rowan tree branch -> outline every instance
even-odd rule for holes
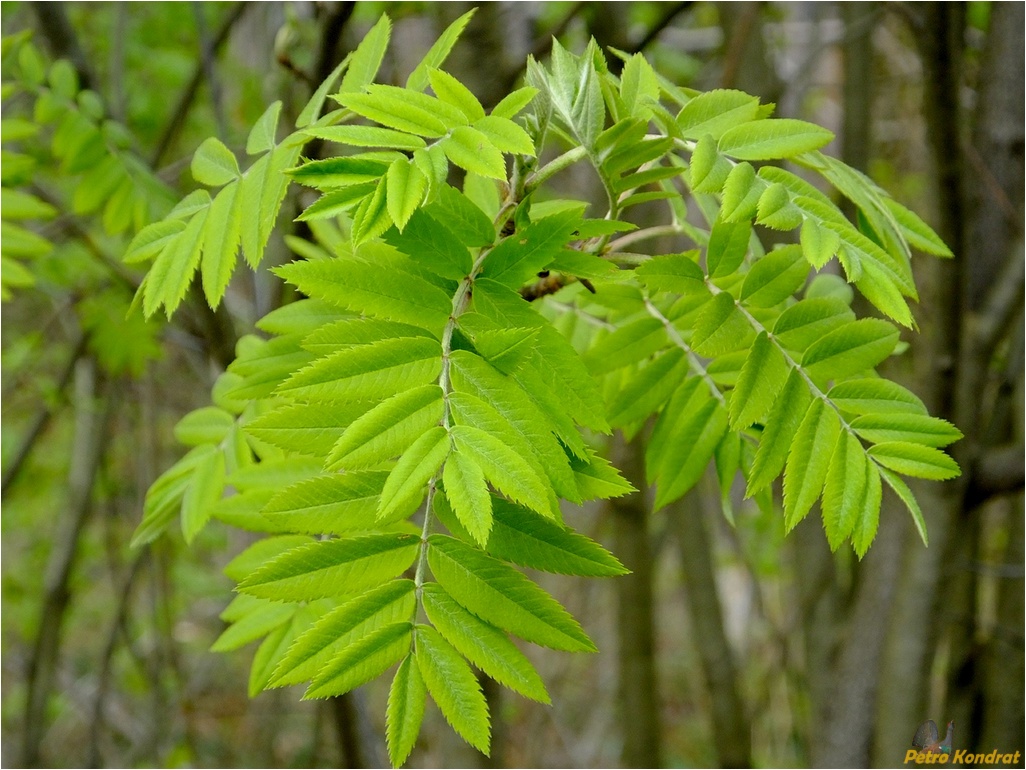
[[[65,13],[65,4],[60,2],[41,2],[37,0],[30,5],[39,22],[40,30],[47,40],[55,57],[69,60],[77,72],[80,85],[84,89],[94,88],[97,81],[79,43],[78,38]]]
[[[151,168],[157,168],[174,141],[184,124],[204,77],[204,64],[201,56],[194,69],[193,73],[182,92],[168,122],[158,141],[150,163]],[[225,42],[232,28],[247,8],[247,2],[238,2],[233,6],[212,38],[210,48],[215,54]]]
[[[1006,261],[998,278],[992,285],[978,314],[971,344],[979,358],[976,364],[985,364],[1007,330],[1017,311],[1022,306],[1026,273],[1026,256],[1022,234],[1016,241]]]
[[[995,497],[1022,492],[1026,481],[1026,467],[1023,462],[1023,456],[1026,449],[1022,444],[1009,444],[984,450],[977,460],[973,472],[971,485],[967,493],[967,506],[976,507]]]
[[[49,423],[56,409],[56,403],[44,403],[33,419],[23,441],[16,452],[8,468],[4,471],[0,488],[0,497],[6,495],[9,487],[17,477]],[[85,351],[88,337],[82,333],[76,341],[71,354],[57,381],[56,394],[59,398],[66,389],[75,371],[76,365]]]

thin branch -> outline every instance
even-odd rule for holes
[[[77,72],[80,85],[84,89],[92,88],[97,81],[79,43],[78,38],[65,13],[65,4],[58,2],[41,2],[37,1],[30,4],[37,17],[41,31],[49,43],[55,57],[69,60]]]
[[[101,767],[100,745],[100,735],[105,725],[104,708],[110,685],[113,656],[126,621],[133,587],[149,555],[149,548],[142,550],[135,558],[119,592],[117,608],[114,619],[110,626],[101,660],[89,731],[90,738],[88,767]]]
[[[549,53],[554,39],[565,33],[570,24],[587,6],[588,2],[576,2],[559,22],[547,32],[541,35],[536,41],[528,57],[524,57],[523,62],[509,73],[505,79],[505,90],[510,90],[525,72],[529,57],[540,59]]]
[[[186,120],[204,76],[203,61],[196,63],[193,73],[181,94],[175,107],[171,114],[171,118],[158,141],[150,163],[150,167],[157,168],[174,141]],[[238,2],[230,10],[211,41],[211,50],[216,53],[225,42],[231,30],[248,6],[247,2]]]
[[[46,725],[47,705],[59,664],[61,632],[71,598],[70,581],[84,528],[92,506],[92,490],[108,436],[106,428],[111,412],[112,398],[108,395],[103,413],[98,416],[94,402],[98,378],[94,360],[86,358],[77,363],[75,390],[76,423],[68,481],[68,499],[47,568],[41,617],[34,642],[26,679],[26,702],[23,718],[23,741],[20,765],[32,768],[40,763],[40,751]]]
[[[977,316],[977,323],[970,343],[980,357],[975,365],[985,365],[995,347],[1003,336],[1023,301],[1024,281],[1026,274],[1026,256],[1023,239],[1020,235],[1013,247],[1000,274],[993,284]]]
[[[1010,444],[985,450],[976,461],[972,476],[972,485],[967,492],[967,507],[974,508],[995,497],[1011,494],[1021,493],[1026,483],[1026,470],[1023,462],[1024,446],[1020,444]]]
[[[191,4],[196,26],[197,35],[200,52],[200,63],[209,89],[218,135],[222,139],[226,137],[226,131],[223,112],[223,105],[221,84],[217,76],[215,65],[215,49],[207,29],[204,13],[203,4],[194,0]]]
[[[688,9],[695,4],[690,0],[686,0],[683,2],[679,2],[671,6],[664,12],[663,16],[658,19],[648,31],[636,44],[632,45],[630,49],[627,53],[634,54],[644,51],[649,45],[655,41],[665,28],[669,26],[672,22],[679,14]]]
[[[721,88],[730,88],[735,85],[748,43],[753,34],[761,34],[761,28],[759,33],[755,33],[756,22],[761,10],[762,2],[748,2],[742,13],[741,18],[732,32],[724,56],[724,65],[721,75],[719,84]]]
[[[83,246],[103,265],[109,270],[112,276],[134,294],[142,282],[119,261],[108,253],[101,247],[78,217],[66,210],[62,201],[53,193],[37,184],[33,184],[31,188],[34,194],[57,209],[60,215],[43,229],[44,235],[51,228],[61,227],[65,233],[81,240]]]
[[[0,497],[4,496],[13,482],[17,477],[49,423],[55,411],[56,403],[45,403],[33,419],[22,443],[15,453],[14,458],[4,472],[0,486]],[[73,350],[57,381],[56,393],[58,397],[65,391],[86,348],[87,335],[81,334],[75,344]]]
[[[621,251],[627,246],[637,242],[664,236],[669,236],[685,234],[684,228],[676,225],[660,225],[633,231],[608,244],[607,250],[611,252],[616,252]]]

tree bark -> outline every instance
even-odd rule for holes
[[[41,764],[41,746],[46,728],[46,705],[58,671],[62,630],[71,598],[69,584],[78,552],[78,545],[91,508],[91,493],[102,456],[106,417],[97,413],[95,401],[97,382],[96,364],[92,358],[83,358],[78,362],[75,377],[75,433],[68,479],[68,503],[50,558],[45,579],[45,597],[27,675],[27,692],[23,723],[23,744],[20,764],[25,767],[35,767]]]
[[[652,768],[661,766],[661,737],[654,637],[653,594],[653,557],[648,530],[649,505],[646,501],[642,444],[636,439],[628,444],[618,432],[613,439],[613,463],[639,491],[607,502],[614,520],[615,552],[632,574],[618,578],[616,585],[618,603],[617,618],[619,674],[619,696],[623,729],[622,766],[630,768]]]
[[[708,530],[709,498],[698,488],[671,507],[669,513],[677,519],[676,531],[686,588],[686,595],[695,645],[701,659],[709,700],[712,706],[711,719],[715,749],[719,765],[723,767],[751,767],[751,728],[739,690],[735,665],[730,645],[725,632],[713,558],[713,542]]]

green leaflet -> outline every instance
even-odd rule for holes
[[[492,502],[495,522],[486,550],[494,556],[521,566],[553,573],[584,576],[610,576],[628,573],[617,559],[597,543],[547,518],[542,517],[524,508],[497,498]]]
[[[469,126],[457,126],[439,143],[448,159],[453,163],[469,172],[477,173],[485,177],[502,180],[506,179],[506,163],[501,152],[493,145],[483,133]]]
[[[391,580],[352,599],[318,618],[293,644],[277,665],[270,680],[270,686],[275,687],[299,683],[313,678],[349,647],[380,629],[411,617],[416,607],[413,582],[408,580]]]
[[[517,372],[514,376],[533,400],[559,405],[557,409],[545,409],[552,415],[567,414],[575,422],[600,432],[609,432],[609,426],[605,423],[603,399],[596,384],[576,352],[562,336],[542,320],[519,295],[502,285],[486,279],[477,279],[475,285],[472,308],[501,327],[539,328],[535,359],[526,370]],[[561,431],[560,438],[571,447],[574,439],[568,431]]]
[[[526,107],[534,98],[538,94],[538,90],[532,87],[522,87],[505,96],[493,109],[491,113],[494,116],[510,119]]]
[[[388,472],[375,470],[318,476],[302,481],[276,492],[262,510],[266,531],[317,534],[325,533],[342,534],[376,529],[386,522],[377,521],[375,516],[379,498]]]
[[[756,215],[758,202],[763,191],[763,186],[757,178],[754,168],[748,162],[743,162],[736,165],[729,173],[724,183],[721,212],[721,219],[726,222],[739,222],[753,219]]]
[[[924,517],[916,499],[911,490],[899,476],[881,467],[878,472],[893,490],[905,504],[912,517],[918,533],[925,547],[929,545],[928,535]]]
[[[736,430],[745,428],[765,417],[784,384],[789,372],[789,368],[782,354],[769,340],[764,331],[757,336],[746,358],[732,396],[729,411],[731,428]]]
[[[545,268],[567,244],[581,219],[577,211],[568,211],[538,220],[500,242],[487,257],[481,275],[510,287],[516,288]]]
[[[837,253],[840,246],[840,239],[834,231],[821,226],[812,218],[806,218],[802,224],[800,234],[800,242],[803,253],[807,261],[816,269],[820,269]]]
[[[755,119],[758,114],[759,102],[757,98],[741,91],[717,89],[694,97],[685,105],[678,115],[676,120],[683,136],[690,139],[699,139],[706,135],[710,135],[717,140],[723,133],[733,127]]]
[[[607,460],[597,455],[589,449],[585,452],[586,458],[572,457],[571,464],[579,495],[583,501],[604,498],[617,497],[636,491]]]
[[[657,356],[629,379],[626,387],[620,389],[610,404],[608,410],[610,423],[619,428],[644,419],[651,414],[657,412],[686,374],[688,368],[684,352],[678,348],[670,348]]]
[[[216,451],[214,447],[206,444],[194,448],[158,478],[147,491],[143,511],[143,518],[132,537],[131,547],[135,548],[153,541],[164,531],[178,511],[178,507],[190,483],[192,474],[199,463]]]
[[[866,502],[866,458],[863,448],[857,438],[847,430],[839,434],[831,457],[823,491],[822,508],[824,527],[829,545],[835,551],[852,533]]]
[[[529,698],[547,704],[551,702],[540,677],[524,654],[496,627],[481,620],[461,606],[437,583],[426,583],[423,589],[424,606],[428,618],[444,639],[475,666],[503,685]]]
[[[404,763],[415,745],[423,717],[427,691],[418,664],[411,653],[401,661],[391,685],[388,698],[386,722],[386,736],[391,764],[396,768]]]
[[[956,477],[960,472],[958,465],[948,455],[933,447],[899,441],[892,441],[874,445],[867,451],[879,464],[905,475],[934,480],[944,480]]]
[[[225,567],[223,571],[226,576],[234,580],[241,580],[260,566],[294,548],[312,543],[312,538],[301,535],[283,535],[265,538],[254,543],[233,558]],[[249,596],[253,601],[261,601],[261,597]]]
[[[846,325],[856,317],[846,303],[836,299],[821,299],[807,299],[799,302],[784,311],[778,318],[773,328],[774,338],[787,349],[795,351],[804,351],[811,345],[832,331]]]
[[[225,411],[216,407],[203,407],[187,414],[177,423],[174,429],[174,433],[176,440],[183,444],[195,446],[203,444],[216,444],[223,440],[234,423],[234,417]]]
[[[820,399],[814,399],[796,432],[787,459],[787,465],[784,476],[784,504],[785,526],[789,531],[806,515],[820,495],[828,472],[831,455],[839,434],[840,426],[836,413]]]
[[[202,283],[205,296],[210,307],[216,309],[224,293],[234,269],[241,235],[242,211],[238,183],[233,181],[216,196],[210,208],[205,230],[201,268]]]
[[[480,103],[470,90],[451,75],[438,69],[429,69],[428,76],[432,90],[440,100],[459,109],[467,120],[472,122],[477,121],[485,117],[485,112]]]
[[[597,543],[553,521],[499,497],[493,497],[488,507],[493,515],[491,531],[484,548],[489,554],[523,567],[551,573],[584,576],[613,576],[628,573],[616,558]],[[439,496],[435,498],[434,512],[450,531],[465,541],[474,539],[454,513],[446,496]],[[613,490],[612,494],[621,494],[632,489],[623,487]]]
[[[350,317],[337,320],[328,319],[302,339],[302,348],[321,355],[333,353],[342,348],[373,343],[398,338],[431,338],[431,333],[422,328],[407,324],[373,318],[357,317]]]
[[[817,149],[829,143],[834,137],[833,133],[817,125],[794,119],[777,118],[777,119],[754,121],[735,126],[725,131],[719,138],[719,151],[742,160],[766,160],[791,157]]]
[[[539,645],[570,651],[596,651],[594,645],[577,623],[554,599],[512,567],[454,539],[440,535],[432,535],[429,539],[428,560],[434,577],[458,603],[483,620]]]
[[[802,359],[802,366],[812,379],[837,379],[871,369],[892,353],[899,336],[898,331],[891,325],[879,319],[864,318],[838,328],[822,337],[807,349]]]
[[[207,210],[199,210],[191,219],[184,229],[174,239],[169,241],[154,262],[146,284],[143,289],[143,312],[148,318],[163,304],[169,317],[183,300],[196,268],[199,263],[203,241],[203,230],[208,214]]]
[[[418,506],[425,492],[425,485],[434,477],[451,450],[452,441],[448,431],[440,426],[436,426],[421,435],[401,456],[386,480],[381,495],[377,513],[379,520],[387,520],[394,516],[408,515]]]
[[[443,137],[449,128],[441,116],[444,104],[436,99],[389,86],[375,85],[369,87],[366,94],[352,93],[343,95],[338,98],[340,104],[367,118],[393,129],[430,138]],[[462,114],[457,111],[456,125],[466,121]],[[447,117],[451,118],[451,112]]]
[[[731,163],[717,151],[715,141],[711,135],[705,135],[697,144],[693,153],[688,171],[688,177],[693,191],[701,193],[718,193],[725,183],[731,169]]]
[[[534,157],[535,153],[534,144],[527,132],[516,123],[506,118],[494,115],[476,119],[473,126],[476,130],[483,134],[492,146],[505,153],[515,153]]]
[[[410,622],[401,622],[384,626],[345,648],[317,675],[304,695],[304,699],[319,698],[341,695],[379,676],[404,656],[408,650],[412,636],[412,628]]]
[[[428,187],[428,179],[412,161],[398,159],[389,166],[386,179],[386,207],[389,218],[400,231],[405,227],[410,218],[423,201]]]
[[[746,497],[751,497],[759,490],[771,483],[783,470],[792,442],[811,401],[812,397],[805,385],[798,370],[792,369],[782,389],[776,399],[766,422],[748,481]]]
[[[878,528],[882,492],[879,467],[874,462],[865,462],[866,473],[865,480],[865,501],[852,534],[852,541],[854,549],[860,559],[864,556],[873,540]]]
[[[490,726],[487,703],[478,681],[466,661],[435,629],[428,626],[418,625],[415,630],[416,660],[427,689],[449,723],[466,741],[486,755],[490,749]]]
[[[748,307],[763,308],[773,307],[794,295],[805,283],[808,273],[808,266],[803,257],[800,247],[792,245],[776,249],[754,263],[743,283],[740,298]]]
[[[248,686],[248,696],[254,698],[267,687],[272,671],[299,634],[309,626],[313,613],[309,605],[297,610],[290,621],[279,626],[267,636],[257,649],[252,662]]]
[[[452,439],[457,449],[480,468],[486,477],[498,490],[544,515],[557,516],[558,511],[551,502],[547,484],[526,459],[493,434],[469,425],[457,425],[451,429]]]
[[[884,197],[883,202],[901,229],[902,233],[908,241],[910,245],[926,253],[941,257],[952,257],[953,253],[934,231],[916,214],[889,197]]]
[[[550,481],[556,494],[576,501],[575,487],[569,472],[567,456],[550,431],[550,421],[513,378],[503,375],[479,357],[463,351],[453,351],[452,359],[453,402],[458,414],[465,418],[465,423],[489,432],[522,451],[522,457],[528,462],[534,475]],[[525,446],[531,449],[523,453]],[[468,399],[459,394],[473,397]]]
[[[320,298],[356,312],[363,312],[378,318],[421,326],[439,337],[451,311],[451,299],[445,292],[416,275],[386,269],[381,266],[353,260],[333,260],[320,262],[295,262],[275,269],[276,273],[308,295]]]
[[[474,540],[482,546],[487,544],[492,526],[492,504],[483,469],[471,458],[461,451],[454,451],[448,458],[443,471],[443,482],[445,486],[445,496],[450,502],[456,517]]]
[[[651,292],[660,291],[667,291],[683,294],[689,294],[702,291],[704,287],[704,274],[694,259],[698,254],[697,250],[683,253],[657,256],[646,261],[635,270],[635,275]]]
[[[921,400],[902,386],[884,379],[882,378],[849,380],[838,384],[829,391],[828,397],[839,409],[856,415],[904,413],[926,415],[926,409]]]
[[[395,577],[409,567],[416,557],[418,540],[416,536],[404,534],[382,534],[310,543],[293,548],[255,570],[239,583],[239,591],[253,595],[277,600],[308,601],[319,598],[349,594]]]
[[[215,451],[202,458],[193,471],[191,480],[182,500],[181,518],[182,530],[186,543],[190,544],[209,519],[211,509],[220,499],[224,490],[225,476],[225,458],[223,452]]]
[[[699,315],[692,340],[692,346],[696,352],[704,356],[716,357],[748,346],[754,334],[752,327],[736,306],[735,301],[728,293],[722,292],[714,297],[704,308]]]
[[[666,347],[668,342],[665,328],[660,320],[650,317],[644,317],[622,325],[601,339],[590,348],[584,360],[593,374],[600,375],[642,361],[654,353]]]
[[[246,433],[260,440],[289,451],[316,457],[327,457],[345,429],[355,419],[365,412],[369,405],[362,402],[340,405],[310,404],[289,404],[267,413],[243,426]]]
[[[489,217],[463,193],[448,185],[442,185],[438,191],[438,200],[427,206],[425,210],[440,226],[453,233],[465,247],[479,247],[490,246],[496,238],[495,226]]]
[[[746,220],[739,222],[717,222],[712,229],[707,250],[707,269],[710,277],[721,277],[734,273],[743,261],[748,249],[752,231],[750,221]]]
[[[387,14],[382,14],[381,18],[365,36],[350,58],[348,68],[339,87],[339,94],[358,92],[374,81],[387,48],[391,30],[391,22]]]
[[[215,652],[226,652],[236,649],[264,636],[276,628],[288,622],[296,612],[297,605],[259,600],[252,597],[244,597],[254,601],[254,605],[245,614],[238,618],[219,636],[210,649]],[[225,620],[229,619],[222,615]]]
[[[343,402],[354,400],[374,400],[393,396],[403,388],[428,382],[437,378],[441,366],[439,345],[435,340],[421,337],[382,340],[373,343],[346,348],[319,359],[294,374],[278,387],[279,393],[312,401]]]
[[[275,101],[265,111],[253,126],[247,138],[246,151],[247,155],[255,155],[264,153],[272,149],[276,143],[277,128],[282,107],[282,101]]]
[[[898,412],[889,414],[867,414],[852,421],[851,426],[859,436],[873,443],[881,443],[895,441],[909,442],[931,447],[944,447],[962,438],[963,433],[946,421],[926,415],[907,412]]]
[[[204,141],[194,154],[191,165],[191,169],[194,179],[202,184],[214,187],[222,186],[236,179],[241,175],[236,158],[226,146],[216,138],[211,137]]]
[[[430,48],[418,65],[414,68],[406,82],[406,88],[416,91],[421,91],[427,86],[429,71],[442,65],[477,9],[471,9],[451,23]]]
[[[419,210],[410,218],[403,232],[387,232],[384,240],[408,256],[419,265],[443,277],[459,280],[470,274],[473,266],[473,261],[467,248],[449,228],[428,214]]]
[[[370,467],[402,453],[423,433],[441,420],[443,412],[442,391],[437,385],[431,384],[400,393],[384,401],[351,423],[342,434],[332,449],[326,461],[326,468],[330,470],[349,470]]]
[[[711,398],[705,397],[697,407],[689,405],[685,412],[677,413],[670,405],[660,417],[660,421],[666,421],[669,426],[666,449],[653,456],[654,473],[653,480],[658,480],[657,491],[654,507],[658,509],[683,495],[701,478],[716,448],[727,429],[727,416],[723,407]]]

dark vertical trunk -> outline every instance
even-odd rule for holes
[[[68,495],[67,506],[54,541],[45,579],[45,596],[27,675],[25,712],[23,716],[22,753],[19,763],[25,767],[45,766],[41,753],[47,718],[47,704],[59,668],[61,636],[72,596],[70,582],[79,550],[79,542],[92,507],[92,490],[103,452],[105,418],[97,413],[95,401],[97,382],[96,363],[91,357],[78,360],[75,375],[75,428],[68,480]]]
[[[674,506],[670,514],[677,518],[676,529],[680,555],[686,586],[686,595],[694,642],[701,660],[710,704],[714,744],[719,766],[724,767],[751,767],[751,727],[740,695],[733,655],[725,632],[715,573],[713,540],[708,529],[709,499],[696,490]]]
[[[893,497],[887,496],[882,507],[879,532],[875,542],[857,571],[858,581],[851,611],[846,614],[847,622],[833,628],[840,639],[826,695],[812,741],[812,765],[818,767],[867,767],[870,763],[876,697],[881,683],[879,674],[886,632],[886,619],[892,605],[902,546],[901,532],[904,525],[904,511]]]
[[[608,502],[615,528],[615,552],[632,574],[617,579],[618,617],[619,704],[623,729],[622,766],[648,768],[661,767],[661,738],[657,681],[655,666],[653,601],[653,557],[648,530],[649,508],[644,490],[643,448],[638,439],[628,444],[618,432],[614,439],[613,462],[630,482],[641,491]]]
[[[363,768],[367,766],[361,745],[357,711],[350,692],[331,699],[331,706],[339,752],[338,768]]]

